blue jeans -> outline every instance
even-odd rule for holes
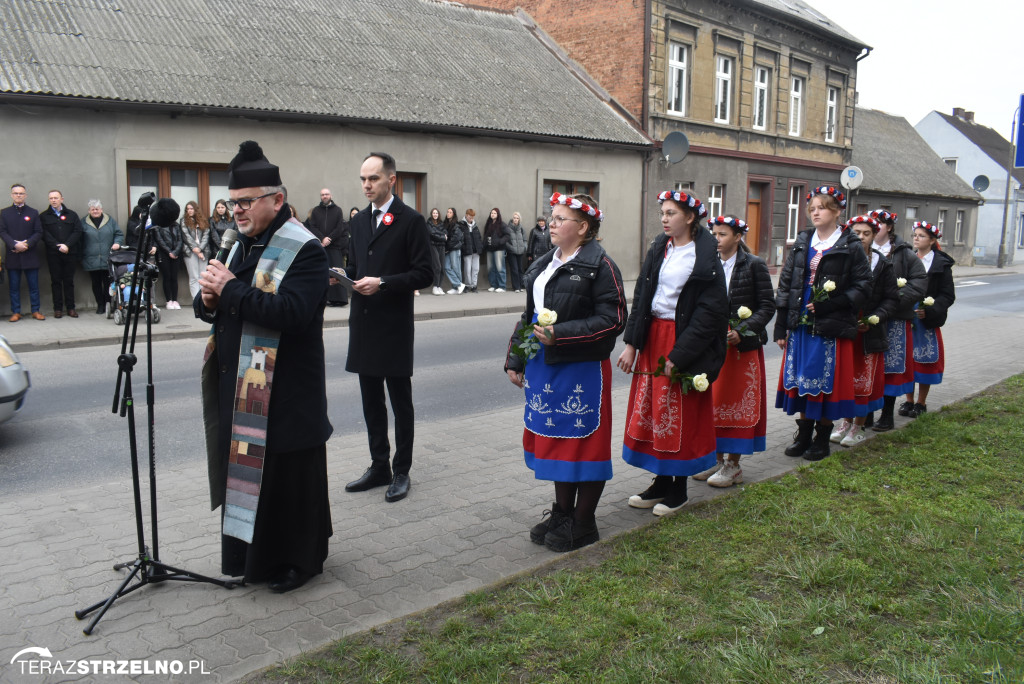
[[[21,289],[21,274],[24,273],[29,288],[31,308],[32,313],[40,311],[40,297],[38,285],[38,268],[35,269],[8,269],[9,285],[11,307],[12,313],[21,313],[21,307],[20,299]]]
[[[488,279],[491,287],[504,289],[506,285],[505,264],[505,252],[502,250],[498,251],[491,251],[487,252],[488,273]]]
[[[453,288],[457,288],[463,283],[460,276],[461,268],[461,250],[455,250],[449,252],[445,255],[444,270]]]

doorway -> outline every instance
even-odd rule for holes
[[[771,213],[771,201],[772,179],[767,177],[761,177],[749,176],[748,181],[748,191],[746,217],[748,230],[745,241],[752,254],[764,257],[767,246],[762,244],[771,235],[768,229]]]

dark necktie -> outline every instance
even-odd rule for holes
[[[378,216],[382,213],[380,209],[374,209],[372,213],[372,231],[375,232],[378,226]]]

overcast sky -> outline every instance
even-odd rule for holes
[[[1024,85],[1024,3],[1019,0],[928,0],[924,2],[900,0],[804,0],[873,49],[859,64],[857,78],[859,105],[903,116],[914,126],[933,109],[951,114],[954,106],[974,111],[976,122],[995,129],[1006,139],[1010,139],[1011,125]]]

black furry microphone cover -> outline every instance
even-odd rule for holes
[[[181,211],[178,203],[174,200],[170,198],[161,198],[155,202],[150,211],[150,218],[154,226],[168,227],[174,224],[178,220]]]

